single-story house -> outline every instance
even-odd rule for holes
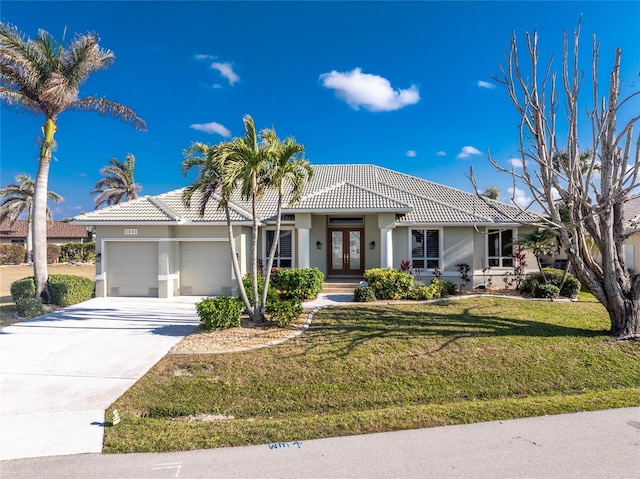
[[[626,202],[624,206],[624,221],[626,232],[630,235],[625,242],[624,249],[625,264],[626,268],[635,273],[640,272],[640,254],[636,254],[636,251],[640,253],[640,197],[636,197]]]
[[[305,186],[301,200],[294,205],[284,202],[279,249],[274,267],[317,267],[329,277],[361,278],[364,271],[371,268],[399,268],[401,260],[410,260],[417,276],[428,283],[437,268],[445,279],[457,281],[460,277],[457,264],[469,264],[470,287],[479,287],[493,274],[493,287],[503,287],[501,276],[514,270],[513,241],[518,235],[532,230],[535,218],[510,205],[494,202],[494,209],[476,195],[374,165],[351,164],[347,165],[313,165],[314,176]],[[183,188],[163,194],[145,197],[76,216],[72,221],[76,224],[96,227],[96,296],[144,296],[215,295],[235,293],[236,285],[231,266],[229,242],[224,213],[215,200],[210,202],[203,217],[199,215],[198,198],[194,198],[190,210],[182,203]],[[235,195],[230,202],[235,244],[243,275],[251,269],[251,203]],[[258,204],[259,228],[259,259],[265,260],[274,237],[277,192],[270,190]],[[528,269],[535,270],[535,259],[529,258]]]
[[[47,242],[54,244],[79,243],[92,241],[92,233],[87,227],[70,223],[66,221],[47,221]],[[17,220],[11,224],[10,219],[4,219],[0,224],[0,243],[9,243],[26,244],[28,225],[28,220]]]

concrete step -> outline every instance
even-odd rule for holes
[[[322,293],[349,293],[353,294],[354,290],[358,287],[361,280],[360,279],[356,280],[340,278],[332,279],[325,282],[323,288]]]

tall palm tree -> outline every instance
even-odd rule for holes
[[[273,242],[270,250],[265,277],[265,283],[262,296],[261,305],[262,310],[266,306],[268,287],[272,268],[279,241],[281,228],[282,204],[285,193],[285,188],[289,185],[291,196],[289,206],[299,202],[304,185],[313,176],[313,170],[309,162],[299,156],[304,152],[304,146],[296,142],[294,138],[288,136],[283,142],[278,139],[274,128],[262,131],[261,135],[266,144],[270,145],[270,150],[274,156],[270,161],[268,171],[268,187],[278,189],[278,195],[276,222],[276,229]]]
[[[184,190],[183,201],[187,207],[190,207],[195,195],[199,201],[199,216],[204,216],[208,204],[213,200],[218,201],[218,207],[224,209],[229,240],[232,264],[242,299],[249,314],[253,317],[251,305],[243,285],[241,272],[236,251],[232,224],[230,218],[229,199],[235,187],[233,182],[223,183],[222,178],[224,167],[220,145],[211,146],[195,141],[190,147],[185,150],[181,170],[185,176],[195,167],[198,171],[195,181]]]
[[[27,212],[27,235],[26,239],[27,247],[26,261],[31,264],[33,247],[32,234],[32,213],[34,190],[34,182],[32,178],[25,174],[20,174],[15,177],[16,183],[6,185],[0,189],[0,198],[4,199],[0,204],[0,223],[8,218],[11,224],[14,224],[25,211]],[[64,199],[55,192],[49,191],[46,199],[59,203]],[[52,212],[47,206],[46,213],[48,221],[52,219]]]
[[[252,209],[252,247],[251,266],[252,288],[252,302],[249,313],[253,321],[264,321],[263,308],[260,307],[260,300],[258,288],[258,226],[257,203],[263,196],[265,190],[268,185],[270,159],[275,157],[277,150],[276,146],[262,140],[256,131],[254,122],[251,116],[245,115],[243,119],[245,133],[243,137],[219,144],[223,168],[221,179],[223,186],[232,190],[238,185],[243,199],[251,201]]]
[[[66,47],[63,41],[59,43],[47,31],[39,30],[36,39],[25,37],[15,26],[0,22],[0,100],[8,105],[20,107],[37,114],[44,114],[43,137],[40,147],[38,169],[35,182],[33,204],[34,279],[37,297],[48,301],[47,281],[46,218],[48,178],[57,119],[60,113],[69,109],[94,111],[100,114],[112,116],[131,123],[139,129],[146,130],[146,124],[129,108],[101,97],[79,97],[79,88],[93,72],[109,67],[115,59],[112,51],[100,49],[98,37],[94,34],[78,35]]]
[[[100,173],[103,177],[97,183],[91,194],[99,194],[94,200],[96,209],[103,204],[110,205],[120,204],[124,199],[125,202],[137,198],[138,192],[143,188],[134,182],[134,177],[135,157],[129,153],[126,157],[125,161],[121,162],[115,158],[110,158],[108,166],[101,168]]]

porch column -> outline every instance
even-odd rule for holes
[[[311,213],[296,213],[295,220],[295,227],[297,231],[297,242],[296,246],[297,250],[297,263],[296,267],[301,268],[310,268],[310,231],[312,224]]]
[[[393,243],[392,238],[393,228],[381,228],[380,232],[381,252],[380,250],[381,258],[381,268],[393,268]]]
[[[309,228],[297,228],[298,236],[298,261],[297,268],[310,268],[309,249]]]

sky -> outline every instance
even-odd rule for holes
[[[90,32],[99,34],[101,47],[113,51],[116,59],[110,68],[93,73],[81,89],[80,96],[102,96],[132,108],[149,125],[146,132],[137,131],[132,125],[90,112],[65,111],[58,117],[57,146],[50,170],[49,189],[65,197],[61,205],[51,204],[55,219],[64,219],[94,209],[92,190],[111,157],[123,161],[129,152],[136,157],[135,181],[142,186],[141,195],[155,195],[186,186],[194,176],[185,177],[179,172],[184,150],[194,141],[213,144],[243,135],[242,116],[251,114],[258,129],[274,127],[280,138],[292,136],[305,147],[305,157],[313,164],[359,163],[374,164],[467,191],[474,191],[468,174],[472,166],[480,188],[499,187],[501,200],[511,202],[512,176],[497,172],[487,159],[487,150],[503,167],[519,167],[518,116],[503,86],[494,81],[514,31],[524,54],[524,32],[537,30],[544,63],[555,53],[554,68],[560,69],[563,30],[573,31],[582,13],[580,67],[585,70],[584,93],[589,99],[591,39],[594,32],[600,42],[601,83],[605,83],[613,61],[614,48],[622,48],[623,94],[640,89],[640,1],[606,1],[343,2],[81,1],[28,1],[0,0],[0,19],[33,38],[41,28],[60,39]],[[21,172],[36,176],[38,147],[43,117],[0,105],[0,184],[7,185]],[[529,196],[523,185],[516,185],[515,200],[525,205]],[[580,133],[586,146],[590,143],[588,124],[581,120]],[[640,111],[640,98],[627,105],[627,114]]]

